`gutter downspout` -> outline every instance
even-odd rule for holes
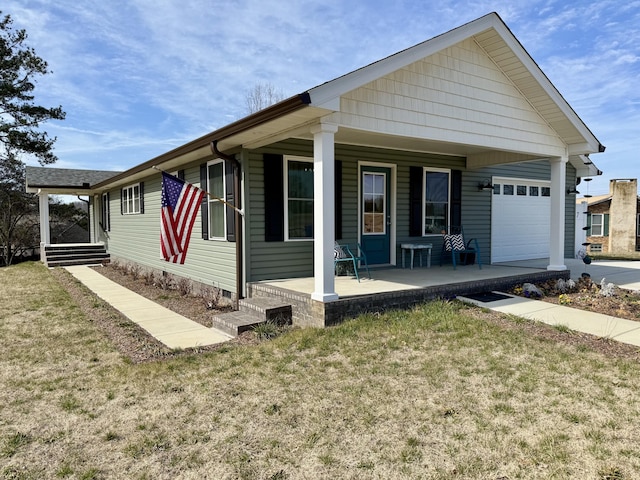
[[[236,292],[235,309],[239,310],[239,299],[241,298],[243,290],[243,271],[242,244],[243,240],[242,235],[242,218],[240,214],[240,197],[241,193],[240,176],[241,167],[240,163],[236,158],[219,151],[217,147],[218,140],[214,140],[210,143],[211,151],[219,157],[232,163],[234,168],[234,175],[235,207],[234,211],[235,219],[236,259]]]

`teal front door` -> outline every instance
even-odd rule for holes
[[[390,168],[366,166],[362,166],[360,175],[361,185],[360,213],[361,223],[361,230],[360,234],[361,244],[367,256],[368,264],[373,265],[390,264],[390,232],[391,228],[390,187],[391,172]]]

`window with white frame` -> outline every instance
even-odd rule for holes
[[[101,217],[100,224],[104,232],[110,231],[110,212],[109,197],[109,193],[107,192],[102,194],[101,199]]]
[[[423,217],[424,221],[423,228],[424,235],[440,234],[442,230],[446,230],[449,222],[450,188],[450,170],[440,169],[425,168],[423,185],[424,187],[424,204]]]
[[[141,190],[139,182],[138,184],[128,186],[122,189],[122,213],[126,215],[133,214],[141,214]]]
[[[591,217],[591,233],[590,231],[591,236],[604,236],[604,214],[592,214]]]
[[[313,239],[314,213],[313,215],[314,201],[313,159],[301,157],[291,157],[285,156],[284,182],[285,198],[285,240],[298,240]]]
[[[208,163],[207,168],[207,190],[209,193],[208,199],[209,233],[209,239],[216,239],[221,240],[226,239],[226,214],[225,205],[218,199],[224,199],[226,190],[225,179],[225,170],[224,161],[220,160],[216,160]]]

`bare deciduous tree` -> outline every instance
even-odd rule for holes
[[[247,92],[246,99],[247,110],[249,114],[254,113],[278,102],[285,98],[283,92],[270,83],[256,83],[252,89]]]

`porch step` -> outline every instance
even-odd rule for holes
[[[55,267],[76,265],[99,264],[109,262],[110,256],[103,245],[99,244],[62,244],[56,245],[46,246],[44,254],[45,264],[49,267]]]
[[[239,302],[239,310],[247,313],[252,312],[261,318],[279,324],[290,324],[292,317],[292,308],[290,304],[287,304],[276,298],[266,297],[253,297],[251,298],[241,299]]]
[[[245,331],[253,329],[256,326],[270,321],[281,325],[286,324],[291,324],[292,320],[292,314],[291,305],[285,304],[276,299],[265,297],[253,297],[255,298],[241,299],[239,302],[239,310],[214,316],[212,320],[213,327],[223,331],[233,336],[237,336]]]

